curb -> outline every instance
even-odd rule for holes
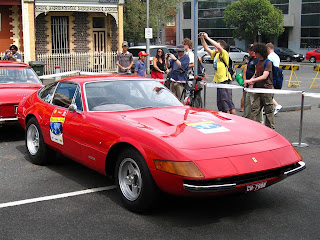
[[[301,110],[301,106],[291,106],[289,107],[281,107],[283,108],[279,111],[282,112],[296,111],[300,111]],[[311,110],[311,105],[304,105],[304,110]]]

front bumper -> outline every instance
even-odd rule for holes
[[[183,188],[187,191],[192,192],[218,192],[223,191],[234,190],[241,185],[241,186],[245,186],[257,182],[262,181],[273,178],[278,178],[279,181],[287,177],[297,173],[301,171],[306,168],[306,164],[302,161],[301,161],[296,164],[292,165],[289,169],[287,168],[282,168],[278,170],[265,171],[262,175],[254,174],[230,178],[221,179],[221,184],[217,183],[218,184],[210,184],[210,181],[187,181],[183,184]]]
[[[18,122],[18,118],[16,117],[14,118],[0,118],[0,124],[3,124],[9,122]]]

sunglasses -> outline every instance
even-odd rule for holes
[[[156,52],[162,52],[164,51],[159,50]]]

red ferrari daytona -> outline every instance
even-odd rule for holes
[[[160,83],[152,79],[123,76],[110,75],[106,76],[83,76],[66,78],[46,86],[25,99],[19,104],[17,116],[20,123],[26,131],[26,146],[30,160],[33,164],[45,165],[50,159],[54,159],[54,152],[59,152],[70,158],[103,174],[114,176],[122,201],[127,208],[133,211],[143,212],[152,209],[161,191],[177,195],[189,195],[198,196],[257,191],[282,180],[304,169],[305,165],[300,155],[284,137],[261,124],[241,117],[214,111],[194,108],[182,105],[174,95]]]

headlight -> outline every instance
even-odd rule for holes
[[[299,54],[295,54],[292,56],[296,57],[299,57]]]
[[[190,161],[181,162],[179,161],[174,161],[158,160],[154,160],[154,162],[156,169],[162,171],[181,176],[193,178],[204,178],[204,176],[202,173],[194,163]]]

